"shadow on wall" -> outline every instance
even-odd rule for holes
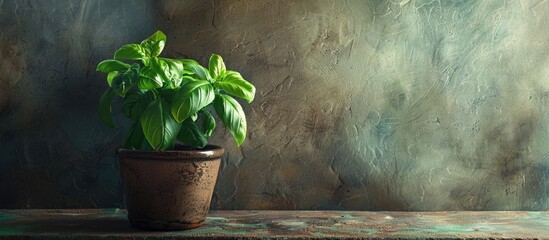
[[[122,207],[117,160],[114,155],[128,126],[121,116],[114,118],[121,128],[112,130],[99,124],[96,112],[98,98],[106,87],[103,77],[93,71],[97,62],[108,57],[121,45],[142,39],[158,29],[166,33],[169,39],[163,55],[175,58],[193,58],[204,64],[212,52],[222,55],[229,67],[238,71],[257,87],[256,101],[245,107],[249,130],[246,142],[238,149],[227,131],[217,131],[211,142],[225,147],[226,151],[212,206],[219,209],[327,209],[382,210],[549,210],[549,107],[549,46],[546,42],[549,32],[544,25],[549,19],[549,4],[490,1],[359,1],[316,0],[298,1],[156,1],[148,3],[107,0],[71,2],[0,2],[0,36],[0,158],[0,208]]]
[[[0,168],[0,208],[53,208],[122,207],[122,195],[117,162],[114,156],[114,150],[122,140],[118,129],[108,129],[100,124],[96,112],[99,98],[106,87],[105,83],[94,70],[98,61],[107,57],[118,47],[126,42],[143,37],[155,29],[152,25],[148,4],[129,1],[82,1],[76,2],[54,1],[43,2],[25,1],[1,1],[0,6],[0,57],[1,61],[0,78]]]

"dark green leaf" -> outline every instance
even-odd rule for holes
[[[238,102],[230,96],[222,94],[215,94],[214,107],[217,114],[220,118],[223,123],[229,130],[233,136],[236,142],[239,147],[244,141],[246,136],[247,124],[244,112],[242,108]]]
[[[192,146],[196,148],[203,148],[207,143],[207,138],[198,127],[195,122],[189,119],[188,119],[182,123],[181,129],[177,137],[178,140],[190,146]]]
[[[122,73],[118,73],[112,80],[112,88],[116,94],[122,97],[124,97],[127,92],[131,86],[132,80],[130,76],[129,78],[129,75]]]
[[[138,66],[133,67],[129,69],[124,72],[119,72],[112,80],[112,87],[117,95],[124,97],[131,87],[136,83],[139,78],[139,71]]]
[[[114,96],[114,92],[111,88],[104,93],[100,99],[99,107],[99,111],[100,119],[103,123],[109,127],[114,128],[114,125],[112,119],[112,101]]]
[[[209,72],[211,77],[216,80],[219,78],[217,77],[222,77],[225,73],[226,69],[225,65],[221,56],[216,54],[212,54],[209,60]]]
[[[162,90],[158,92],[160,97],[165,101],[171,104],[173,101],[173,96],[177,93],[179,89],[162,89]]]
[[[131,70],[135,72],[137,74],[138,74],[141,68],[141,65],[139,63],[136,63],[132,64],[129,70]]]
[[[160,99],[156,99],[148,105],[140,118],[143,132],[146,139],[154,150],[164,150],[172,147],[175,139],[180,129],[181,125],[174,120],[169,112],[169,105]]]
[[[207,70],[194,60],[190,59],[184,59],[180,60],[183,63],[184,67],[184,69],[193,73],[199,79],[211,81],[211,79],[210,75]]]
[[[208,137],[210,137],[213,133],[216,127],[216,122],[214,118],[210,112],[208,111],[204,111],[203,114],[202,127],[204,131],[204,134]]]
[[[145,139],[142,129],[142,127],[139,121],[136,121],[132,126],[130,129],[124,145],[126,149],[141,149],[143,145],[143,143]]]
[[[97,65],[96,71],[102,72],[105,73],[109,73],[115,71],[124,71],[131,67],[130,66],[130,65],[117,60],[112,59],[108,59],[101,62]]]
[[[144,93],[140,91],[133,91],[135,92],[130,92],[126,94],[122,105],[122,110],[125,116],[131,119],[136,120],[138,119],[138,117],[148,104],[148,102],[143,108],[142,105],[140,111],[138,111],[140,106],[141,105],[137,104],[143,97]]]
[[[149,67],[148,66],[141,69],[138,84],[139,89],[146,90],[162,87],[163,83],[161,77]]]
[[[190,82],[182,86],[180,90],[175,94],[172,100],[172,107],[171,111],[173,116],[178,122],[182,122],[186,119],[194,114],[212,102],[214,98],[214,92],[213,87],[208,81],[200,80],[201,81]]]
[[[220,81],[215,82],[219,88],[232,95],[246,100],[249,103],[253,101],[255,94],[256,89],[252,84],[242,78],[242,76],[237,72],[231,71],[227,71],[226,76]]]
[[[114,58],[117,59],[125,59],[138,60],[149,57],[148,56],[146,51],[141,45],[137,44],[130,44],[122,46],[119,50],[118,49],[115,53]]]
[[[145,109],[155,98],[154,94],[150,91],[145,93],[138,91],[133,91],[126,94],[122,107],[124,115],[133,120],[138,120],[141,115]]]

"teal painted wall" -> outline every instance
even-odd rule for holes
[[[245,108],[249,126],[247,140],[239,150],[227,131],[219,129],[210,142],[227,147],[212,206],[225,209],[337,209],[378,210],[549,210],[549,3],[544,1],[285,1],[230,0],[226,1],[0,1],[0,208],[122,207],[122,196],[117,163],[114,151],[121,143],[129,124],[118,114],[114,120],[122,127],[113,130],[100,125],[96,112],[98,99],[106,87],[104,77],[94,71],[95,65],[125,43],[139,41],[159,28],[169,36],[165,56],[195,58],[204,63],[212,52],[222,54],[229,67],[240,72],[257,87],[256,101]]]

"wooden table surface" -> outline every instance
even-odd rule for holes
[[[414,239],[422,238],[437,239],[549,239],[549,212],[374,212],[352,211],[211,211],[203,227],[185,231],[160,232],[156,231],[144,231],[131,227],[126,218],[126,210],[116,209],[68,209],[64,210],[0,210],[0,239],[216,239],[266,239],[270,238],[291,239]]]

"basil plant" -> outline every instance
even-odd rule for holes
[[[100,100],[99,112],[102,122],[110,127],[114,127],[112,119],[112,100],[116,96],[123,98],[122,109],[125,116],[134,121],[125,142],[125,148],[139,150],[154,150],[158,151],[172,149],[176,140],[196,148],[203,148],[216,128],[216,121],[211,112],[215,112],[225,126],[229,130],[239,146],[244,142],[246,136],[247,126],[245,115],[241,106],[233,97],[237,97],[245,100],[249,103],[253,101],[255,93],[255,87],[247,81],[237,72],[226,69],[225,65],[221,56],[214,54],[210,56],[208,68],[203,67],[193,59],[172,59],[159,57],[166,43],[166,36],[160,30],[138,44],[131,44],[125,45],[115,52],[114,59],[104,60],[98,64],[97,71],[107,73],[107,82],[110,87],[102,96]],[[119,60],[135,60],[128,63]]]

